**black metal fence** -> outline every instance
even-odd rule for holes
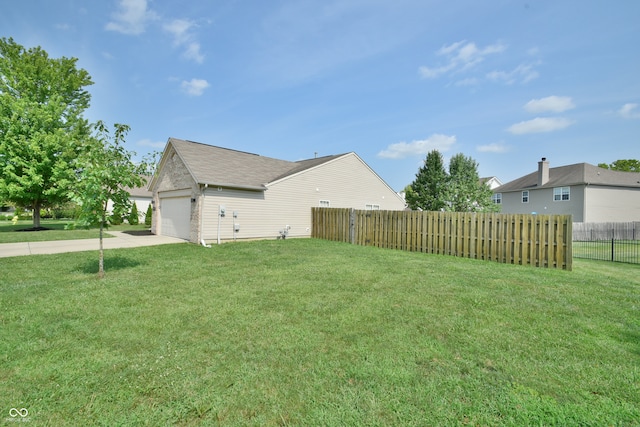
[[[573,223],[573,257],[607,261],[640,264],[640,222],[631,222],[627,223]]]

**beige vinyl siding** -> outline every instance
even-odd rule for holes
[[[264,202],[264,192],[238,190],[223,188],[219,191],[215,188],[208,188],[204,191],[203,214],[203,237],[205,241],[213,241],[218,239],[218,220],[220,224],[220,240],[230,240],[234,238],[233,228],[235,223],[240,224],[240,230],[236,235],[237,239],[246,238],[267,237],[264,230],[261,207]],[[219,218],[218,214],[220,205],[225,206],[226,212],[225,216]],[[238,213],[237,219],[233,215],[234,211]],[[277,235],[272,233],[273,238]]]
[[[219,205],[226,205],[226,216],[220,219],[220,238],[225,241],[233,239],[233,223],[240,223],[240,230],[236,235],[236,239],[255,238],[277,238],[280,231],[289,225],[288,237],[309,237],[311,230],[311,208],[319,206],[320,200],[329,200],[331,207],[349,207],[364,210],[367,204],[377,204],[384,210],[404,210],[404,201],[354,154],[349,154],[335,160],[272,183],[265,192],[259,192],[225,189],[221,191],[209,188],[205,190],[204,215],[204,240],[209,241],[217,240],[218,213]],[[233,211],[238,211],[238,219],[233,219]]]
[[[640,188],[627,188],[596,186],[588,186],[586,190],[586,208],[587,214],[584,219],[584,222],[623,222],[640,221]]]
[[[290,224],[289,236],[310,236],[311,220],[311,207],[316,207],[320,205],[320,200],[328,200],[331,208],[346,208],[365,209],[366,205],[377,204],[383,210],[403,210],[405,206],[403,200],[354,154],[351,153],[320,166],[271,184],[266,193],[266,200],[265,209],[269,212],[268,217],[285,220],[273,225],[279,227]]]

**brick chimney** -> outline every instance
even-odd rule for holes
[[[540,187],[547,183],[549,180],[549,162],[547,161],[545,157],[543,157],[539,163],[538,161],[538,179],[537,186]]]

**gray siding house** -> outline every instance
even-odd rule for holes
[[[538,171],[514,180],[494,189],[493,201],[501,205],[501,213],[572,214],[574,222],[625,222],[640,221],[640,173],[614,171],[583,163],[551,168],[545,157],[538,164]]]
[[[393,210],[404,210],[404,200],[395,192],[361,159],[354,152],[292,162],[170,137],[166,146],[154,177],[150,181],[149,188],[153,195],[153,210],[152,233],[177,237],[193,242],[205,244],[240,239],[258,239],[288,237],[311,237],[311,207],[320,207]]]

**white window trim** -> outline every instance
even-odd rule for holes
[[[502,204],[502,193],[494,193],[492,197],[492,202],[493,200],[494,204]]]
[[[570,201],[570,188],[569,186],[566,186],[562,187],[557,187],[553,188],[553,201],[555,202]],[[564,197],[566,194],[566,200]],[[566,192],[564,191],[566,188]]]
[[[522,190],[522,203],[529,203],[530,197],[530,192],[528,190],[524,190],[523,192]],[[526,201],[525,202],[525,197],[526,197]],[[526,192],[526,196],[525,195]]]

